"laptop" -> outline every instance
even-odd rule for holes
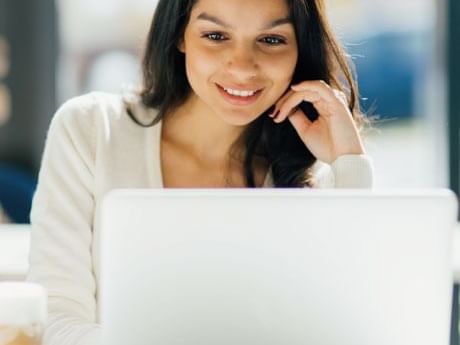
[[[406,190],[402,191],[280,189],[159,189],[155,190],[116,190],[107,196],[101,208],[101,271],[100,304],[103,345],[120,345],[334,345],[449,345],[452,281],[451,249],[453,230],[457,220],[457,198],[449,190]]]

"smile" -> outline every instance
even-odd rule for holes
[[[257,91],[258,90],[252,91],[245,91],[235,90],[228,88],[224,88],[225,91],[232,95],[243,97],[246,97],[254,95]]]
[[[238,90],[225,87],[216,84],[221,94],[224,96],[225,100],[233,105],[249,105],[255,102],[258,98],[263,90],[264,89],[248,90]]]

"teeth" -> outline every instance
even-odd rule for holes
[[[245,91],[235,90],[227,88],[224,88],[224,90],[228,93],[232,95],[243,97],[247,97],[252,96],[258,91]]]

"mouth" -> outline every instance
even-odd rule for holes
[[[263,88],[259,89],[249,89],[245,90],[229,88],[216,84],[219,91],[224,98],[227,102],[233,105],[238,105],[242,106],[249,105],[255,102],[259,97],[264,90]]]

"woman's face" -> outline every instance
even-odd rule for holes
[[[293,25],[289,18],[289,9],[286,0],[198,0],[194,7],[182,41],[178,48],[185,54],[187,77],[194,92],[191,97],[196,97],[227,123],[238,126],[247,125],[269,108],[281,97],[290,85],[298,57],[297,44]]]

